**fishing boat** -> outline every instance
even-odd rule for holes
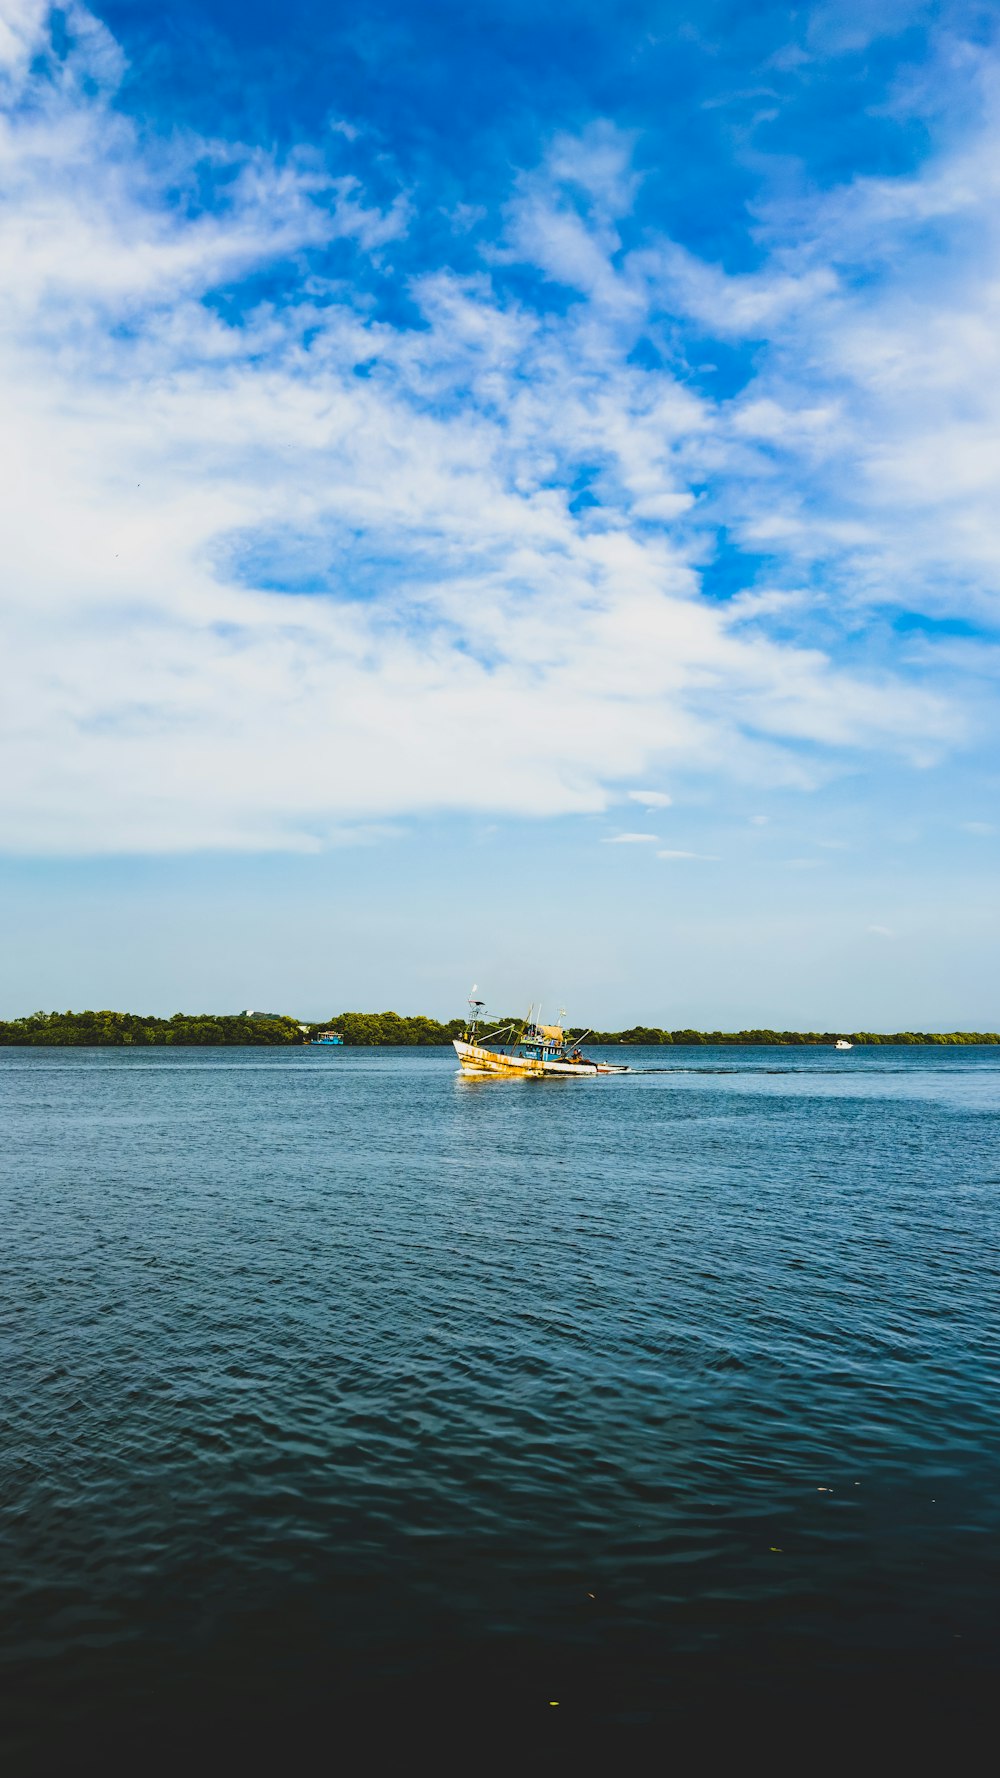
[[[625,1073],[629,1071],[625,1065],[596,1062],[584,1056],[579,1047],[587,1032],[574,1041],[568,1041],[563,1025],[546,1025],[541,1022],[541,1007],[536,1015],[533,1004],[521,1025],[509,1023],[483,1034],[479,1028],[490,1021],[483,1002],[470,996],[467,1026],[463,1038],[453,1040],[462,1074],[499,1077],[578,1077]]]
[[[311,1046],[343,1046],[344,1040],[341,1033],[333,1030],[327,1030],[319,1033],[311,1040]]]
[[[853,1042],[839,1037],[834,1044],[835,1049],[842,1051],[850,1051],[853,1047]]]

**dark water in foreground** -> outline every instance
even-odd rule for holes
[[[0,1052],[2,1258],[0,1262],[3,1742],[19,1768],[65,1747],[226,1743],[261,1749],[349,1722],[516,1732],[527,1743],[612,1731],[619,1737],[729,1721],[842,1723],[873,1709],[958,1729],[987,1707],[1000,1654],[998,1234],[1000,1051],[883,1049],[856,1052],[706,1049],[615,1052],[667,1072],[576,1082],[462,1082],[445,1051]]]

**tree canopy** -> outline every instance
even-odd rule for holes
[[[168,1018],[103,1010],[93,1011],[40,1012],[0,1024],[0,1046],[140,1046],[302,1045],[331,1027],[342,1035],[345,1047],[426,1047],[448,1045],[467,1028],[463,1017],[443,1023],[426,1016],[345,1011],[303,1028],[294,1018],[278,1015],[178,1013]],[[841,1036],[857,1045],[998,1044],[1000,1037],[997,1033],[853,1032],[802,1032],[755,1029],[732,1033],[689,1029],[670,1030],[640,1025],[617,1031],[585,1031],[581,1026],[567,1028],[567,1038],[595,1044],[634,1045],[831,1045]],[[496,1020],[496,1026],[521,1022]]]
[[[165,1046],[271,1045],[303,1043],[303,1034],[292,1018],[255,1017],[244,1014],[174,1014],[170,1019],[106,1010],[77,1012],[39,1012],[17,1020],[0,1023],[0,1045],[79,1046]]]

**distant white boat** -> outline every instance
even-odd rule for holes
[[[836,1040],[834,1047],[838,1050],[843,1051],[850,1051],[853,1047],[852,1042],[842,1038]]]

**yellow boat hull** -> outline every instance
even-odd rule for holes
[[[463,1074],[479,1076],[508,1077],[597,1075],[598,1069],[594,1064],[563,1061],[544,1061],[505,1054],[457,1039],[453,1042]]]

